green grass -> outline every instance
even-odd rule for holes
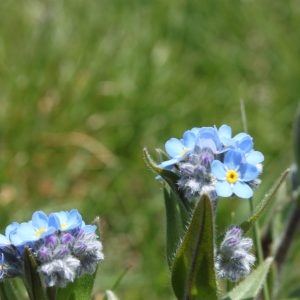
[[[230,124],[236,133],[242,130],[239,102],[243,98],[247,109],[249,131],[255,140],[255,147],[265,153],[264,184],[258,192],[263,193],[277,176],[292,160],[291,128],[300,93],[300,42],[298,30],[300,23],[300,11],[296,0],[280,1],[167,1],[118,0],[84,1],[38,1],[4,1],[0,5],[0,180],[0,225],[3,229],[10,221],[28,219],[34,210],[42,209],[48,212],[77,207],[88,221],[99,215],[102,221],[102,234],[106,258],[99,271],[96,290],[109,289],[126,268],[131,267],[117,289],[122,299],[171,299],[170,279],[164,252],[164,208],[159,185],[154,179],[154,175],[146,168],[142,158],[142,147],[147,146],[152,153],[170,137],[180,137],[183,131],[191,127]],[[221,203],[219,218],[224,224],[229,213],[236,209],[242,213],[249,207],[246,203]]]

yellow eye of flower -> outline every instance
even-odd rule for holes
[[[46,231],[46,228],[42,228],[38,229],[35,233],[35,234],[38,238],[42,233]]]
[[[61,229],[64,230],[67,226],[67,224],[65,223],[61,223]]]
[[[178,154],[181,156],[183,156],[188,150],[189,152],[189,148],[185,148]]]
[[[230,183],[235,183],[238,179],[238,173],[234,170],[228,170],[226,174],[226,180]]]

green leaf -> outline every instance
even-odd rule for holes
[[[184,196],[184,195],[178,188],[178,187],[177,183],[179,178],[178,175],[168,170],[162,168],[157,164],[155,162],[151,157],[147,149],[145,147],[143,151],[146,163],[149,167],[151,169],[165,180],[168,184],[172,190],[177,195],[181,202],[183,207],[187,210],[188,210],[189,204],[188,206],[188,202]]]
[[[258,294],[262,288],[273,261],[273,258],[269,257],[261,264],[247,277],[241,282],[231,291],[222,299],[224,300],[231,300],[254,299]]]
[[[20,290],[19,285],[18,287],[14,279],[8,279],[1,282],[0,283],[0,299],[3,300],[19,300],[23,298],[21,295],[22,295],[22,292]]]
[[[24,250],[24,283],[29,296],[30,300],[47,300],[47,298],[44,286],[39,273],[37,270],[38,266],[37,263],[30,250],[26,247]]]
[[[271,188],[269,192],[265,195],[263,199],[257,207],[253,215],[249,217],[249,219],[243,222],[240,226],[244,232],[245,233],[250,230],[253,225],[257,220],[268,208],[272,202],[274,196],[285,179],[289,172],[289,168],[281,174],[279,178]]]
[[[174,291],[178,299],[183,300],[191,299],[206,300],[208,299],[213,300],[217,299],[217,289],[214,265],[214,239],[213,216],[211,201],[207,195],[203,195],[197,204],[193,213],[192,219],[181,244],[176,254],[172,270],[172,283]]]
[[[75,281],[70,283],[64,288],[59,288],[57,292],[57,300],[80,300],[91,299],[93,286],[95,279],[96,273],[95,271],[92,275],[88,274],[75,280]]]
[[[184,231],[184,227],[186,220],[182,220],[182,215],[180,211],[178,203],[178,199],[172,191],[168,191],[165,187],[164,189],[164,195],[166,211],[166,224],[167,246],[166,244],[167,250],[167,257],[170,270],[171,268],[174,257],[179,244],[180,239],[182,236]]]

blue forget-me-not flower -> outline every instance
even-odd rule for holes
[[[223,197],[229,197],[234,194],[241,198],[249,198],[253,196],[253,191],[248,183],[256,179],[259,174],[259,172],[255,165],[253,165],[243,162],[242,154],[239,151],[230,150],[224,154],[224,163],[218,160],[214,160],[211,165],[212,173],[217,181],[215,185],[217,195]]]
[[[0,235],[0,280],[12,277],[23,276],[24,258],[24,250],[26,246],[31,251],[38,265],[38,271],[41,275],[46,286],[53,286],[64,287],[66,284],[87,273],[91,274],[95,272],[97,265],[104,257],[102,250],[102,245],[96,233],[96,226],[85,224],[79,212],[75,208],[69,212],[64,211],[52,213],[48,216],[42,211],[38,211],[33,214],[31,221],[20,223],[14,222],[7,226],[5,231],[5,235]]]
[[[242,132],[233,136],[231,127],[225,124],[219,127],[196,127],[184,132],[182,139],[172,138],[167,141],[165,145],[165,149],[170,159],[160,163],[160,167],[170,170],[178,175],[178,188],[183,191],[186,198],[190,201],[197,199],[203,194],[208,194],[214,202],[219,197],[230,197],[234,195],[243,198],[250,198],[253,194],[253,189],[261,182],[258,178],[262,171],[262,164],[264,157],[262,153],[253,149],[253,139],[249,134]]]

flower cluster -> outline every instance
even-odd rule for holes
[[[164,146],[169,159],[161,163],[160,167],[174,172],[179,175],[178,185],[180,189],[184,191],[186,198],[190,200],[200,196],[205,193],[215,200],[219,197],[228,197],[235,195],[241,198],[250,198],[253,194],[253,188],[260,183],[258,177],[262,170],[262,164],[264,157],[262,153],[253,149],[253,140],[251,136],[243,132],[233,136],[231,127],[227,125],[222,125],[219,129],[216,127],[208,127],[194,128],[186,131],[181,139],[173,138],[169,139]]]
[[[235,282],[246,276],[250,273],[252,267],[255,261],[255,257],[250,253],[253,243],[252,239],[243,237],[243,231],[239,227],[233,226],[226,233],[224,239],[221,244],[220,248],[216,256],[215,266],[218,277],[224,279],[228,279],[231,281]]]
[[[38,265],[38,272],[42,275],[45,285],[49,287],[56,286],[62,287],[79,277],[87,273],[91,274],[95,272],[98,262],[104,258],[102,251],[102,245],[95,232],[96,230],[96,225],[86,225],[78,211],[74,209],[68,212],[66,211],[55,212],[48,215],[41,211],[34,212],[31,220],[27,222],[21,223],[14,222],[6,227],[5,235],[0,234],[0,264],[1,268],[0,279],[2,279],[19,276],[23,276],[24,256],[24,249],[27,248],[31,251]]]

